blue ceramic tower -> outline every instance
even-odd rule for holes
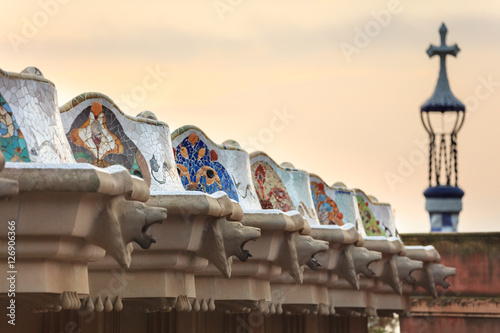
[[[438,54],[440,61],[440,68],[438,80],[433,94],[421,107],[421,119],[430,139],[429,160],[429,187],[423,192],[426,199],[426,210],[430,213],[431,232],[444,232],[457,231],[458,219],[459,214],[462,209],[462,198],[465,192],[458,187],[457,142],[457,135],[463,124],[465,117],[465,105],[454,96],[450,88],[446,70],[446,55],[456,56],[460,50],[456,44],[450,46],[446,44],[447,28],[443,22],[439,30],[441,41],[439,46],[431,45],[426,52],[431,57]]]

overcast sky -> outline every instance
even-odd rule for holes
[[[428,232],[430,227],[422,193],[427,186],[427,135],[420,121],[420,105],[433,93],[440,63],[437,58],[429,58],[425,52],[430,44],[439,44],[438,30],[443,20],[448,27],[447,44],[458,43],[461,50],[457,57],[446,60],[453,93],[466,104],[468,116],[458,137],[459,185],[466,192],[458,231],[499,231],[500,210],[493,207],[499,202],[500,141],[498,134],[500,119],[500,1],[490,1],[318,1],[209,0],[201,1],[122,1],[41,0],[10,2],[4,6],[0,44],[2,70],[18,72],[28,66],[37,66],[57,87],[60,106],[82,92],[97,91],[108,95],[127,113],[134,115],[144,110],[152,111],[173,129],[189,124],[199,126],[217,143],[234,138],[248,151],[263,150],[279,163],[287,161],[299,168],[317,174],[330,184],[339,181],[362,190],[392,204],[400,232]]]

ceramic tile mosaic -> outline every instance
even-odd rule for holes
[[[344,217],[337,204],[331,197],[326,194],[325,189],[325,185],[322,183],[311,181],[311,192],[315,207],[318,218],[321,224],[326,225],[337,225],[341,226],[344,225],[343,217]]]
[[[366,235],[363,227],[361,223],[361,218],[359,213],[356,194],[355,190],[348,189],[344,186],[336,185],[328,186],[321,178],[314,174],[310,174],[311,192],[319,220],[322,225],[330,225],[332,218],[335,225],[335,216],[344,224],[351,224],[355,226],[362,235]],[[335,203],[336,207],[327,203],[331,200]],[[336,212],[338,208],[338,213],[334,215],[332,212]]]
[[[9,156],[8,160],[14,162],[57,163],[66,163],[75,162],[72,154],[63,129],[57,105],[57,95],[54,85],[44,78],[29,74],[8,73],[0,70],[0,93],[2,97],[1,118],[5,127],[0,126],[2,132],[2,151]],[[18,135],[11,135],[14,128]]]
[[[294,210],[298,210],[310,225],[320,225],[311,195],[309,175],[306,172],[288,167],[279,166],[268,156],[262,152],[254,152],[250,156],[253,180],[263,207],[279,209],[283,211]]]
[[[78,96],[61,107],[61,116],[66,134],[77,162],[89,163],[101,167],[112,165],[121,165],[128,169],[131,174],[143,178],[149,186],[151,193],[178,191],[183,189],[182,185],[176,171],[168,126],[158,121],[152,112],[143,113],[138,118],[125,115],[119,109],[107,96],[97,93],[87,93]]]
[[[389,204],[376,202],[371,199],[361,190],[356,190],[356,194],[359,210],[364,228],[368,236],[385,236],[390,237],[394,236],[399,237],[398,233],[395,227],[391,206]]]
[[[9,106],[1,94],[0,96],[0,149],[4,154],[6,161],[13,162],[30,162],[29,155],[25,139]]]
[[[383,225],[380,224],[380,220],[377,219],[370,208],[369,202],[364,200],[362,196],[357,196],[358,207],[361,217],[363,226],[368,236],[387,236],[384,230]]]
[[[213,191],[221,190],[226,192],[232,199],[236,198],[243,210],[262,210],[252,181],[250,170],[250,161],[248,153],[241,149],[237,143],[233,140],[227,140],[223,146],[215,143],[199,128],[192,126],[184,126],[174,131],[172,135],[172,140],[173,144],[176,148],[176,158],[178,162],[179,173],[184,174],[183,181],[187,188],[200,186],[200,190],[204,191],[206,186],[204,182],[207,178],[202,168],[209,170],[207,167],[214,169],[220,179],[221,187],[216,182],[208,185],[207,190]],[[183,152],[188,158],[183,157]],[[197,160],[201,155],[205,156]],[[198,181],[197,177],[198,173],[200,177]],[[188,177],[189,169],[192,168]]]
[[[296,209],[287,191],[285,186],[279,177],[270,165],[265,162],[260,162],[252,165],[252,172],[254,183],[260,202],[262,209],[278,209],[285,212]]]
[[[76,161],[80,163],[89,163],[99,167],[105,167],[117,164],[124,166],[132,174],[141,178],[145,178],[147,183],[151,183],[146,160],[140,151],[136,146],[124,132],[123,128],[113,113],[96,100],[91,106],[83,110],[75,119],[67,134]]]
[[[194,190],[209,193],[214,193],[218,191],[224,191],[232,200],[239,201],[239,199],[234,182],[224,166],[219,161],[219,156],[216,149],[210,149],[204,141],[200,139],[197,133],[193,131],[175,147],[174,152],[178,172],[181,178],[182,183],[187,190]]]

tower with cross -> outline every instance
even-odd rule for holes
[[[458,216],[462,208],[462,198],[465,192],[458,187],[457,135],[464,122],[465,116],[465,105],[453,95],[448,80],[446,68],[446,56],[451,55],[455,57],[460,50],[456,44],[450,46],[446,44],[447,28],[443,22],[439,30],[441,41],[439,46],[431,45],[426,52],[431,57],[438,55],[440,59],[440,68],[438,80],[433,94],[421,107],[421,118],[424,126],[429,135],[429,187],[423,192],[426,199],[426,210],[430,213],[431,232],[448,231],[457,231]]]

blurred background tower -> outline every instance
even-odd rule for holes
[[[430,137],[429,160],[429,187],[423,192],[426,199],[426,210],[430,213],[431,232],[448,231],[457,231],[458,216],[462,208],[462,198],[465,192],[458,187],[457,148],[457,135],[463,124],[465,117],[465,105],[453,95],[448,81],[446,69],[446,55],[456,56],[460,50],[456,44],[450,46],[446,45],[447,28],[443,22],[439,30],[441,41],[439,46],[431,45],[426,52],[431,57],[438,54],[440,61],[440,68],[438,80],[433,94],[421,107],[421,120]]]

